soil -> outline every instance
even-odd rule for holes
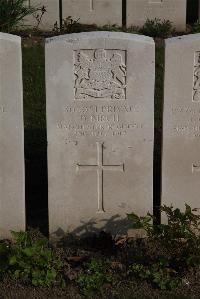
[[[189,287],[187,286],[172,292],[153,290],[149,285],[145,283],[143,284],[123,282],[118,286],[116,290],[110,290],[105,288],[102,295],[92,295],[92,299],[157,299],[162,299],[166,298],[171,299],[200,299],[200,285],[197,286],[197,282],[193,281],[193,283]],[[21,299],[25,298],[36,299],[43,299],[47,298],[54,299],[58,298],[75,299],[81,299],[86,297],[80,295],[79,291],[74,285],[70,285],[64,290],[58,287],[50,288],[36,288],[12,282],[6,278],[0,285],[0,298],[11,299]]]
[[[149,257],[153,259],[157,249],[152,247],[143,239],[136,240],[132,239],[121,238],[117,240],[113,240],[110,235],[102,232],[98,236],[96,235],[80,240],[71,239],[65,240],[54,249],[55,253],[61,260],[64,266],[62,270],[67,283],[65,288],[55,285],[51,288],[41,287],[34,287],[27,283],[13,280],[7,276],[0,283],[0,298],[4,299],[19,299],[28,298],[33,299],[58,298],[81,299],[86,297],[81,292],[77,285],[76,280],[79,274],[83,271],[85,263],[89,262],[91,258],[102,259],[106,259],[111,263],[110,266],[113,276],[117,274],[118,279],[112,285],[108,283],[103,286],[99,293],[93,294],[88,298],[97,299],[151,299],[155,298],[160,299],[200,299],[200,269],[194,269],[184,274],[181,286],[172,291],[164,291],[160,290],[150,283],[144,282],[140,282],[127,274],[128,265],[134,262],[134,257],[137,250],[144,254],[148,251]]]

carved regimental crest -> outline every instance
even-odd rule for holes
[[[194,65],[194,75],[193,92],[193,102],[200,102],[200,51],[196,51],[198,52],[195,52]]]
[[[96,50],[83,50],[75,51],[75,63],[74,67],[75,81],[75,99],[125,99],[126,95],[126,67],[125,63],[126,59],[126,52],[119,50],[110,50],[98,49]]]

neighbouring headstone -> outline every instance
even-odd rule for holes
[[[100,26],[105,25],[111,25],[115,24],[121,26],[122,26],[122,0],[111,0],[113,1],[107,0],[63,0],[63,20],[70,16],[73,21],[79,20],[78,22],[85,24],[95,24]]]
[[[166,40],[165,69],[164,115],[163,128],[162,188],[162,204],[172,205],[179,208],[184,208],[185,203],[189,204],[193,207],[200,208],[200,117],[200,33],[194,35],[182,36],[173,38]]]
[[[25,199],[24,168],[24,142],[23,123],[22,74],[21,41],[20,37],[15,36],[3,33],[0,33],[0,195],[0,238],[10,238],[10,230],[20,231],[25,229]]]
[[[40,8],[44,7],[46,11],[42,16],[42,11],[38,10],[35,14],[25,17],[24,21],[24,25],[30,27],[38,27],[38,29],[45,30],[53,30],[56,23],[57,22],[59,28],[59,0],[27,0],[27,5],[36,8]]]
[[[186,28],[186,12],[187,0],[127,0],[127,27],[133,26],[137,26],[142,27],[145,23],[147,19],[152,20],[156,18],[163,20],[170,20],[173,26],[179,31],[184,31]]]
[[[59,237],[68,232],[81,235],[90,232],[96,232],[98,228],[113,233],[124,233],[127,228],[126,214],[133,211],[141,216],[152,210],[153,203],[152,196],[153,143],[154,87],[154,43],[151,38],[142,36],[123,33],[97,32],[74,34],[47,39],[46,44],[47,129],[48,139],[49,208],[49,221],[50,235],[52,239]]]

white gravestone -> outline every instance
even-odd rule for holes
[[[24,172],[24,166],[23,115],[22,82],[22,69],[21,46],[21,40],[19,37],[7,34],[0,33],[0,137],[0,203],[0,238],[10,238],[10,230],[14,230],[17,231],[25,229],[25,215]]]
[[[142,36],[123,33],[92,32],[88,33],[74,34],[47,39],[46,44],[46,72],[47,106],[48,156],[49,190],[49,225],[51,238],[55,238],[64,233],[70,232],[81,235],[87,232],[94,232],[98,228],[114,233],[119,233],[126,230],[126,214],[133,211],[144,216],[148,211],[152,212],[153,131],[154,65],[154,43],[151,38]]]
[[[175,28],[180,31],[185,31],[186,27],[186,12],[187,0],[127,0],[127,27],[133,26],[137,26],[142,27],[145,23],[147,19],[153,19],[157,18],[163,20],[170,20]]]
[[[42,30],[53,30],[55,22],[56,24],[56,21],[59,27],[59,0],[27,0],[27,5],[36,8],[40,8],[45,7],[46,11],[42,17],[38,28]],[[41,16],[41,12],[39,11],[32,15],[25,17],[24,21],[24,25],[30,27],[36,27],[38,23],[37,20],[35,16],[37,15]]]
[[[163,133],[163,154],[162,177],[162,204],[172,205],[179,208],[184,208],[185,203],[189,204],[193,207],[200,208],[200,186],[199,182],[200,178],[200,34],[195,34],[173,38],[166,40],[165,76],[164,110]]]
[[[122,0],[111,0],[113,1],[107,0],[63,0],[63,19],[65,19],[69,16],[71,16],[73,20],[79,19],[79,22],[85,24],[96,24],[100,26],[103,25],[111,25],[115,24],[121,26],[122,26]]]

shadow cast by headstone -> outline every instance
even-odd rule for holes
[[[25,129],[25,157],[26,179],[26,218],[27,228],[37,228],[44,234],[48,237],[48,192],[47,169],[47,153],[46,130],[44,129]]]
[[[79,245],[83,244],[87,244],[88,246],[97,247],[103,247],[105,242],[108,247],[113,245],[113,241],[116,236],[120,236],[128,234],[128,230],[132,228],[131,222],[126,218],[122,219],[119,215],[113,215],[112,217],[99,220],[92,218],[87,221],[82,221],[82,224],[72,231],[68,233],[61,228],[58,229],[50,235],[50,239],[57,243],[62,245],[71,246],[78,243]]]

